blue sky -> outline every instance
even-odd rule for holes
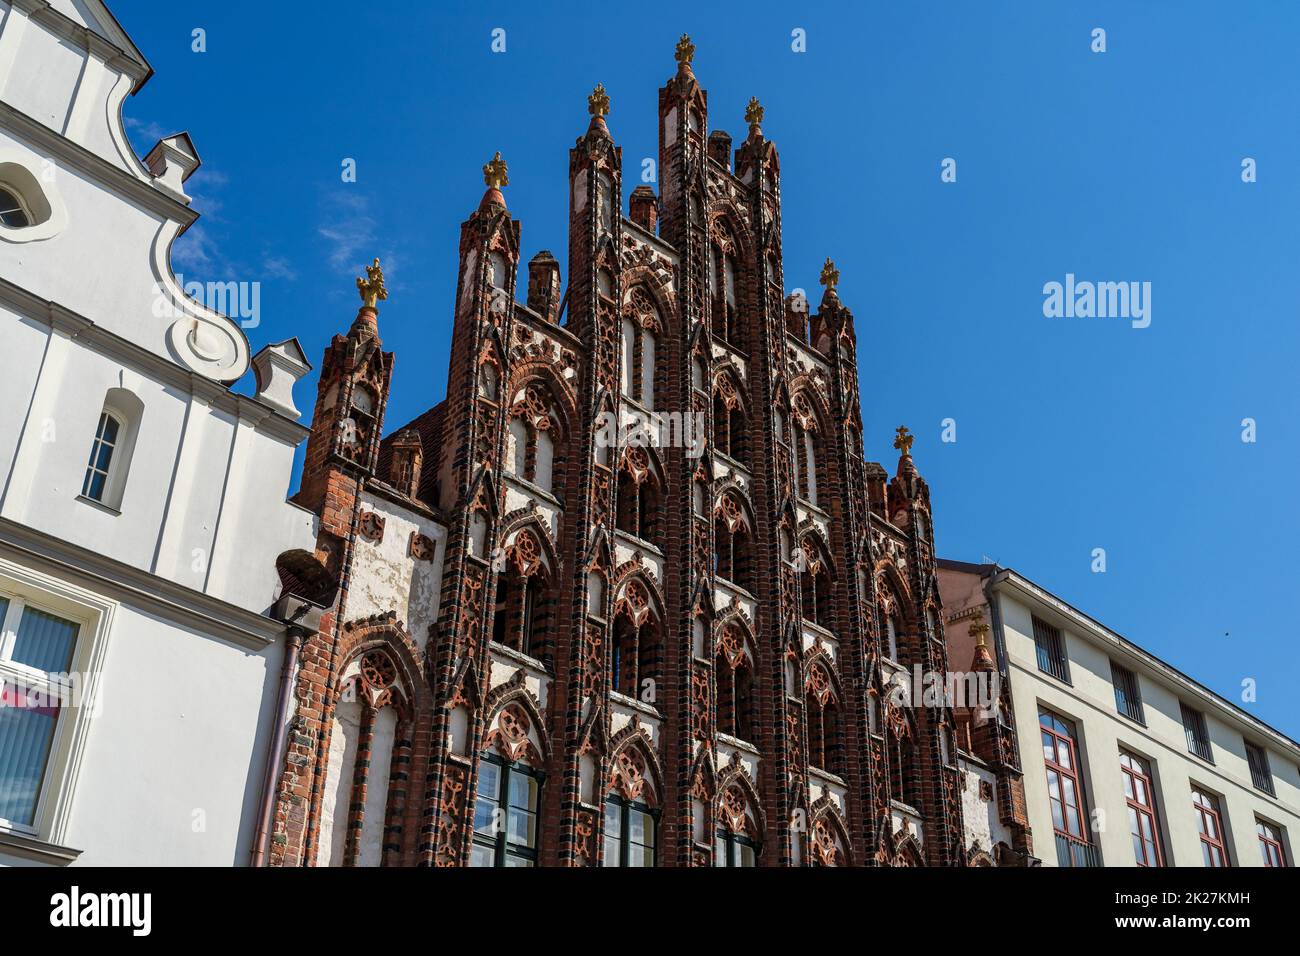
[[[697,46],[695,72],[709,93],[710,125],[744,138],[744,103],[755,94],[768,110],[763,128],[781,152],[786,286],[812,289],[826,255],[841,267],[840,297],[856,312],[868,456],[893,466],[892,429],[905,422],[918,434],[914,457],[931,485],[941,554],[1013,567],[1235,702],[1247,677],[1256,680],[1258,700],[1243,707],[1299,738],[1294,630],[1300,412],[1295,370],[1300,294],[1300,75],[1293,66],[1300,8],[1288,3],[985,3],[747,4],[744,17],[707,12],[702,4],[613,5],[603,18],[582,4],[144,3],[122,0],[111,5],[158,73],[123,109],[141,154],[162,134],[188,129],[205,162],[190,184],[203,219],[178,246],[176,268],[188,278],[262,281],[262,324],[248,333],[255,347],[296,334],[313,360],[356,313],[355,274],[375,254],[391,279],[379,329],[397,358],[389,427],[403,423],[444,396],[459,226],[482,196],[481,165],[498,149],[511,166],[507,202],[521,223],[524,259],[548,247],[566,268],[567,150],[586,127],[585,95],[602,81],[614,102],[608,124],[623,150],[630,188],[642,157],[656,157],[656,89],[672,74],[674,40],[688,30]],[[1151,327],[1136,330],[1124,319],[1045,318],[1042,286],[1070,274],[1086,280],[1151,282]],[[1242,158],[1257,160],[1258,182],[1241,182]],[[1092,28],[1106,29],[1106,53],[1090,51]],[[941,442],[941,420],[957,420],[957,442]],[[343,159],[357,160],[358,182],[341,182]],[[956,159],[957,182],[940,182],[940,163]],[[506,29],[506,53],[491,52],[492,29]],[[1256,419],[1257,442],[1242,442],[1242,418]],[[1092,573],[1092,549],[1105,548],[1107,572]],[[299,405],[310,409],[315,379],[299,386]],[[192,52],[192,29],[205,29],[207,52]],[[793,29],[806,30],[806,53],[791,51]]]

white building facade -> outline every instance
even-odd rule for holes
[[[276,555],[315,546],[314,517],[286,500],[295,448],[307,433],[292,402],[292,384],[310,368],[294,339],[253,355],[238,322],[185,296],[171,269],[171,243],[197,219],[183,185],[200,160],[187,134],[164,138],[141,162],[127,142],[121,103],[153,74],[149,64],[98,0],[17,0],[0,4],[0,336],[6,360],[0,395],[0,864],[245,864],[250,859],[277,710],[286,627],[269,615],[280,591]],[[255,366],[257,397],[230,391]]]
[[[1292,866],[1300,820],[1300,745],[1011,569],[941,560],[939,571],[953,667],[962,668],[976,650],[963,621],[990,625],[999,672],[1009,683],[1010,714],[998,719],[1014,727],[1033,855],[1047,866]]]

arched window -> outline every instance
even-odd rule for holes
[[[802,615],[805,620],[810,620],[822,627],[832,630],[834,622],[834,610],[829,570],[819,551],[810,539],[805,538],[802,545],[803,569],[801,580]]]
[[[511,416],[508,428],[509,435],[505,466],[508,472],[532,483],[544,491],[550,492],[556,483],[554,474],[555,444],[555,430],[558,418],[546,387],[534,381],[517,394],[511,409]]]
[[[656,865],[659,820],[658,799],[655,783],[647,771],[648,763],[645,755],[634,742],[613,754],[604,817],[602,867],[652,867]]]
[[[648,453],[644,448],[632,447],[625,453],[618,477],[616,524],[617,529],[644,541],[655,543],[657,539],[661,494],[658,478],[651,467]]]
[[[714,574],[751,593],[755,593],[754,566],[751,545],[751,529],[742,507],[733,494],[727,493],[720,498],[714,514],[715,543]]]
[[[714,394],[713,405],[715,442],[717,449],[747,468],[751,466],[748,450],[746,419],[736,384],[730,375],[725,373],[718,376]]]
[[[716,810],[717,824],[715,834],[714,867],[757,867],[759,833],[745,794],[736,783],[725,789],[720,795]]]
[[[905,729],[893,736],[893,758],[891,762],[893,799],[899,801],[914,809],[920,809],[920,789],[910,728],[906,728],[904,723]]]
[[[383,652],[370,652],[345,668],[332,718],[320,821],[316,866],[380,866],[383,862],[383,847],[387,818],[389,783],[395,741],[399,738],[398,706],[402,693],[392,661]]]
[[[839,708],[829,675],[821,663],[816,663],[809,669],[805,693],[805,710],[808,724],[809,758],[810,765],[841,776],[844,772],[844,755],[840,732]]]
[[[116,510],[120,509],[124,494],[126,482],[143,412],[143,404],[137,396],[125,389],[115,388],[108,391],[97,425],[81,490],[82,497]]]
[[[663,328],[661,314],[653,298],[643,286],[637,286],[629,293],[621,321],[622,339],[622,393],[652,410],[656,407],[656,389],[655,366],[659,337]]]
[[[732,624],[721,629],[715,656],[715,672],[717,684],[717,728],[721,732],[749,742],[755,742],[754,660],[752,650],[743,633]]]
[[[493,641],[535,658],[540,657],[546,643],[547,598],[551,582],[549,569],[544,561],[538,540],[532,531],[526,529],[519,532],[506,550],[507,566],[498,574],[493,623]]]
[[[734,348],[744,351],[745,347],[740,334],[740,318],[738,309],[737,274],[735,259],[735,245],[730,234],[725,227],[717,226],[709,254],[709,289],[713,315],[712,324],[713,334]]]
[[[648,593],[640,582],[634,581],[628,585],[616,606],[614,627],[608,662],[612,689],[619,694],[653,705],[662,676],[663,654],[662,623],[650,610]]]
[[[23,228],[32,225],[32,217],[25,204],[16,193],[0,184],[0,223],[11,228]]]

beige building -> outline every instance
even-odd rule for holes
[[[1290,866],[1300,823],[1300,745],[1016,572],[996,565],[939,561],[939,583],[947,620],[950,667],[969,670],[976,651],[969,624],[988,623],[999,674],[1009,682],[1009,720],[1015,727],[1033,855],[1045,865]]]

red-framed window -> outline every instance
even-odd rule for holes
[[[1056,833],[1073,839],[1088,842],[1088,837],[1084,822],[1086,812],[1079,778],[1078,757],[1074,728],[1070,722],[1047,710],[1040,712],[1040,729],[1054,829]]]
[[[1288,864],[1283,843],[1281,828],[1261,820],[1257,820],[1257,832],[1265,867],[1274,868],[1286,868]]]
[[[1155,806],[1154,789],[1150,767],[1145,759],[1121,750],[1120,757],[1131,834],[1137,866],[1159,867],[1164,865]]]
[[[1194,808],[1196,812],[1204,865],[1213,868],[1229,867],[1229,863],[1218,798],[1194,786],[1192,791]]]

